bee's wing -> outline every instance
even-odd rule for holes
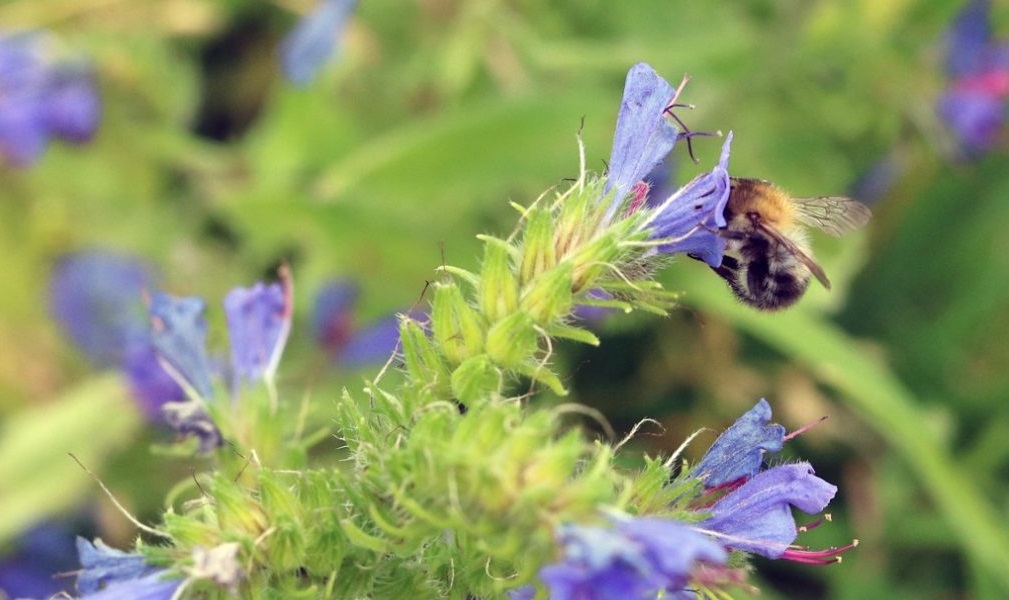
[[[801,223],[821,230],[836,237],[859,228],[866,224],[871,216],[871,210],[861,203],[847,197],[831,196],[814,197],[793,199],[796,210],[796,217]]]
[[[821,266],[803,250],[772,226],[759,220],[755,222],[755,226],[776,243],[782,246],[792,255],[805,265],[816,278],[828,291],[831,287],[830,282]]]

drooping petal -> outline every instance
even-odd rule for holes
[[[637,63],[629,70],[615,130],[604,193],[612,193],[612,202],[604,218],[607,223],[611,220],[635,184],[643,179],[673,148],[679,132],[675,126],[666,118],[664,111],[674,99],[676,90],[646,63]]]
[[[357,0],[321,0],[315,8],[301,20],[282,42],[280,52],[282,71],[289,81],[297,85],[309,85],[321,67],[336,54],[340,39],[348,21],[357,3]]]
[[[725,496],[710,509],[711,517],[697,524],[700,529],[717,533],[727,546],[773,558],[780,558],[798,534],[791,509],[792,505],[809,514],[816,514],[824,509],[836,493],[837,488],[816,476],[808,462],[775,467],[762,472]]]
[[[49,288],[49,311],[67,336],[94,362],[103,366],[112,366],[121,362],[129,345],[137,340],[147,336],[148,324],[143,303],[143,292],[153,284],[153,277],[145,264],[138,259],[101,250],[88,250],[65,255],[58,261],[51,277]]]
[[[731,426],[720,435],[695,467],[693,476],[703,480],[706,487],[715,487],[744,478],[752,477],[759,472],[765,452],[779,452],[784,444],[785,428],[778,424],[770,424],[772,412],[766,400],[760,399],[755,406],[745,413]]]
[[[205,303],[197,297],[176,298],[162,292],[156,292],[151,295],[149,309],[152,325],[152,340],[160,358],[167,368],[178,380],[202,398],[209,399],[212,393],[210,370],[205,347],[207,331],[207,326],[204,317]]]
[[[243,377],[251,382],[273,375],[277,367],[290,330],[293,310],[290,279],[282,274],[280,282],[268,285],[259,282],[250,288],[235,288],[225,296],[224,304],[231,344],[232,367],[237,378]]]
[[[656,248],[656,252],[663,254],[686,253],[696,256],[713,267],[720,265],[726,244],[717,231],[726,226],[724,213],[730,190],[728,162],[733,134],[729,132],[723,145],[719,161],[712,171],[698,176],[654,208],[645,225],[651,232],[650,237],[654,240],[669,240]]]

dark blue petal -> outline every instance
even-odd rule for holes
[[[99,125],[101,110],[100,100],[91,73],[81,68],[67,68],[53,73],[46,90],[45,115],[46,123],[52,134],[73,142],[81,143],[90,140]]]
[[[161,570],[130,580],[117,582],[100,591],[81,596],[79,600],[171,600],[179,586],[183,583],[183,579],[171,576],[167,570]]]
[[[949,76],[956,77],[978,73],[983,67],[985,51],[991,39],[990,10],[990,0],[972,0],[966,4],[953,21],[947,33],[946,71]]]
[[[771,417],[771,409],[766,400],[760,399],[754,407],[744,414],[715,441],[693,470],[693,476],[703,480],[706,487],[715,487],[744,478],[752,477],[759,472],[765,452],[778,452],[782,449],[785,433],[784,427],[777,424],[769,424]]]
[[[133,396],[148,419],[160,421],[163,417],[162,406],[167,403],[185,400],[185,393],[176,380],[166,371],[158,357],[149,337],[142,341],[131,345],[127,350],[121,367],[125,373]]]
[[[808,463],[798,463],[771,468],[760,473],[719,500],[710,510],[711,517],[697,524],[700,529],[716,532],[727,546],[773,558],[779,558],[796,538],[797,532],[791,505],[809,514],[816,514],[824,509],[836,493],[836,487],[815,476],[813,469]]]
[[[341,279],[326,283],[317,294],[313,305],[312,324],[312,334],[317,343],[329,352],[336,355],[340,352],[350,339],[352,331],[352,310],[355,304],[359,293],[357,285],[348,279]]]
[[[608,165],[608,174],[604,192],[614,194],[605,219],[610,220],[622,204],[634,185],[645,177],[672,150],[679,132],[663,113],[675,96],[675,89],[645,63],[638,63],[631,68],[626,78],[623,98],[618,115],[613,145]]]
[[[336,359],[342,366],[353,367],[386,361],[397,349],[399,344],[399,318],[395,315],[389,315],[364,328],[352,333],[340,352],[336,355]]]
[[[993,95],[971,90],[958,90],[954,89],[946,92],[940,99],[938,108],[940,115],[950,127],[966,151],[973,152],[981,151],[992,147],[996,142],[1005,122],[1005,106],[1003,100]]]
[[[209,399],[212,394],[210,370],[205,347],[207,327],[204,317],[205,303],[197,297],[177,298],[156,291],[152,296],[149,308],[152,324],[152,341],[160,357],[170,370],[202,398]]]
[[[0,593],[6,593],[9,598],[48,598],[62,592],[69,592],[71,581],[56,576],[56,574],[70,572],[77,568],[78,560],[75,548],[75,538],[68,524],[53,522],[47,522],[35,526],[20,535],[16,542],[16,550],[0,559]]]
[[[98,250],[67,254],[58,261],[50,280],[49,293],[50,312],[66,335],[94,362],[103,366],[114,366],[122,361],[129,345],[148,336],[148,322],[143,303],[143,293],[153,284],[153,278],[145,264],[138,259]]]
[[[93,543],[79,536],[76,542],[78,554],[82,570],[78,573],[77,586],[79,592],[86,595],[94,593],[105,587],[116,582],[132,580],[154,572],[155,568],[147,564],[142,556],[121,551],[107,546],[99,538]]]
[[[619,523],[619,531],[629,539],[638,543],[645,557],[652,566],[665,580],[665,589],[672,590],[682,589],[687,584],[690,571],[697,562],[712,564],[724,564],[728,554],[721,545],[687,525],[670,519],[639,517]]]
[[[224,304],[231,344],[232,367],[236,377],[243,377],[251,382],[272,374],[276,369],[290,330],[292,315],[291,295],[289,280],[284,276],[281,282],[268,285],[258,283],[250,288],[235,288],[225,296]]]
[[[718,165],[711,172],[700,175],[655,207],[646,225],[651,229],[651,240],[671,240],[657,248],[657,252],[664,254],[687,253],[696,256],[714,268],[720,265],[725,247],[725,243],[717,231],[726,226],[724,212],[730,190],[728,168],[728,162],[733,134],[729,132],[723,145]]]
[[[307,85],[312,81],[321,67],[334,56],[340,39],[356,4],[356,0],[321,0],[314,10],[301,20],[282,42],[280,50],[280,56],[282,71],[289,81],[297,85]]]

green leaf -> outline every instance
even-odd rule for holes
[[[96,474],[105,460],[113,451],[123,447],[144,424],[120,378],[111,374],[90,380],[70,390],[56,401],[22,411],[8,420],[0,437],[0,504],[4,512],[0,525],[0,544],[6,542],[37,521],[81,503],[97,489],[97,485],[67,453],[72,454]]]

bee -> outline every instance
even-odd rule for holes
[[[758,179],[730,178],[730,193],[724,215],[728,226],[718,231],[726,242],[726,252],[720,265],[712,269],[726,281],[733,292],[744,303],[758,309],[771,311],[788,307],[801,298],[813,276],[826,288],[830,290],[830,282],[822,268],[813,258],[804,226],[814,227],[834,236],[840,236],[866,224],[872,214],[868,207],[847,197],[829,196],[794,198],[770,182]]]

